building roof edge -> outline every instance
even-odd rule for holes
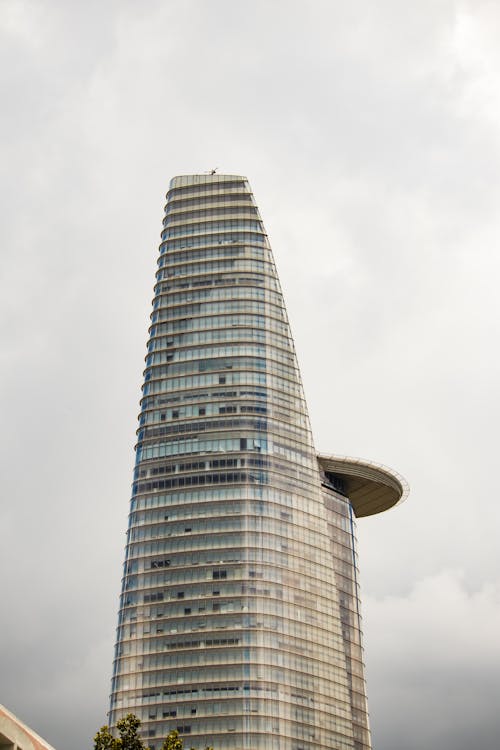
[[[235,180],[247,181],[247,179],[244,175],[211,173],[176,175],[170,181],[169,186],[169,190],[181,187],[186,187],[191,185],[208,184],[212,183],[215,184]]]
[[[27,725],[2,704],[0,704],[0,732],[2,735],[5,731],[9,731],[7,725],[6,727],[2,721],[3,717],[12,725],[11,732],[14,731],[17,735],[21,731],[30,741],[31,746],[38,750],[56,750],[48,742],[35,732]]]

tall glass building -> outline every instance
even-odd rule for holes
[[[239,175],[176,176],[170,183],[163,223],[144,378],[111,695],[110,725],[130,711],[140,717],[147,745],[158,750],[169,731],[176,728],[189,746],[222,750],[365,750],[371,748],[363,664],[355,518],[387,510],[406,494],[405,482],[396,474],[374,463],[316,454],[287,315],[269,242],[248,181]]]

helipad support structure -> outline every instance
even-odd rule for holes
[[[402,476],[385,466],[357,458],[352,458],[341,456],[318,454],[318,463],[325,474],[334,477],[342,483],[346,494],[352,506],[355,516],[359,518],[376,514],[388,510],[406,499],[409,491],[408,485]]]
[[[175,177],[170,184],[163,223],[144,378],[110,706],[110,725],[131,710],[141,718],[147,745],[158,750],[169,731],[177,728],[189,747],[213,746],[217,750],[371,750],[363,660],[355,530],[355,519],[391,508],[405,496],[407,486],[398,475],[376,464],[334,456],[316,455],[287,315],[269,242],[248,181],[242,176],[209,174]]]

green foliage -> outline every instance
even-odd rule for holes
[[[104,725],[94,737],[94,750],[150,750],[144,744],[138,734],[138,730],[142,722],[133,714],[129,714],[117,723],[119,738],[113,737],[108,726]]]
[[[161,750],[183,750],[183,739],[179,738],[179,734],[177,730],[172,730],[168,735],[163,744]]]
[[[113,737],[107,725],[103,726],[97,733],[94,738],[94,750],[150,750],[144,744],[138,734],[138,732],[141,722],[134,714],[129,714],[117,722],[118,738]],[[177,730],[172,730],[168,735],[163,744],[161,750],[184,750],[183,740],[180,738]],[[214,750],[210,747],[206,747],[205,750]]]
[[[117,750],[148,750],[139,736],[137,732],[142,722],[133,714],[129,713],[127,716],[117,722],[117,727],[120,737],[118,741],[120,743]]]
[[[111,734],[107,725],[103,725],[97,733],[94,738],[94,750],[117,750],[117,741]]]

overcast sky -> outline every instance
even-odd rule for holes
[[[391,466],[408,478],[412,493],[404,506],[359,523],[368,688],[374,750],[493,750],[500,734],[500,624],[498,468],[500,260],[500,7],[499,2],[443,0],[299,0],[142,0],[0,0],[0,285],[1,448],[0,585],[0,701],[60,750],[85,750],[106,716],[142,370],[164,198],[171,175],[210,170],[248,175],[270,237],[289,312],[318,450],[367,458]]]

